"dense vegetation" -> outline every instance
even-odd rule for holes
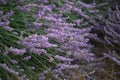
[[[120,0],[0,0],[0,80],[119,80],[120,72],[120,34]]]

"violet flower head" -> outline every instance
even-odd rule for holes
[[[3,15],[3,11],[0,11],[0,16]]]
[[[15,13],[12,11],[8,12],[5,14],[4,15],[2,10],[0,13],[0,18],[1,16],[0,21],[0,26],[1,26],[6,30],[11,31],[15,30],[13,28],[9,26],[10,23],[9,18]]]
[[[39,55],[42,53],[47,52],[43,49],[45,48],[56,47],[58,46],[55,44],[51,44],[48,39],[48,37],[41,35],[40,35],[35,34],[31,35],[27,37],[22,40],[22,44],[25,48],[29,49],[30,52],[32,53],[32,52]]]
[[[24,60],[28,61],[28,60],[32,58],[31,56],[27,56],[23,58],[25,59]]]
[[[15,71],[12,69],[8,67],[6,63],[2,63],[4,64],[0,64],[0,67],[4,68],[6,70],[14,75],[19,75],[19,72]]]
[[[19,62],[16,60],[10,60],[13,64],[17,64]]]
[[[26,53],[26,49],[19,49],[11,47],[7,50],[9,50],[9,52],[11,52],[16,55],[22,55]]]
[[[73,61],[73,59],[64,57],[62,56],[56,55],[55,58],[61,61]]]
[[[56,65],[62,69],[78,69],[79,67],[79,65],[74,65],[62,64],[58,64]]]

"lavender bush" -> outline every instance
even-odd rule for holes
[[[102,50],[98,53],[102,56],[104,56],[108,58],[110,63],[106,65],[112,65],[110,64],[114,65],[114,67],[110,66],[114,69],[113,72],[112,77],[110,78],[115,79],[120,78],[116,76],[119,76],[119,71],[120,69],[118,68],[120,65],[120,59],[119,50],[120,52],[119,47],[120,46],[119,43],[120,43],[119,38],[120,31],[119,27],[120,29],[120,23],[119,25],[120,19],[120,10],[119,1],[113,1],[113,5],[112,3],[111,5],[108,9],[106,13],[102,18],[103,24],[99,24],[99,25],[93,27],[92,32],[92,33],[96,33],[97,35],[92,34],[89,36],[91,40],[98,42],[96,43],[98,44],[96,47],[97,52],[98,50]],[[98,45],[100,44],[102,45],[101,47],[99,46]],[[111,75],[110,73],[107,75]],[[108,68],[107,66],[106,71]],[[100,48],[103,47],[105,48]],[[107,61],[108,63],[108,60]]]
[[[94,31],[92,32],[96,31],[100,32],[98,34],[98,38],[96,34],[96,38],[95,35],[93,35],[89,36],[92,38],[94,36],[95,38],[94,39],[99,42],[100,42],[106,46],[108,46],[109,50],[108,48],[108,53],[112,54],[111,53],[113,54],[111,55],[115,54],[114,57],[116,54],[116,61],[119,66],[119,54],[117,54],[119,51],[119,25],[120,27],[119,23],[120,19],[119,18],[119,13],[120,9],[118,8],[120,8],[118,4],[117,3],[115,7],[109,7],[108,12],[107,10],[107,15],[103,17],[105,24],[106,25],[99,26],[101,25],[99,25],[95,27],[93,27],[93,29]],[[104,36],[105,37],[101,37],[100,34]],[[105,54],[106,56],[109,54]],[[118,56],[118,60],[117,62],[117,58]],[[101,27],[101,30],[100,28]],[[110,55],[109,56],[110,58]]]
[[[30,39],[31,41],[32,39],[31,44],[33,40],[31,34],[34,32],[30,32],[28,27],[26,24],[26,17],[27,19],[27,20],[31,20],[30,14],[22,12],[21,11],[19,8],[19,7],[24,5],[27,4],[27,1],[18,0],[20,1],[10,0],[12,1],[8,0],[4,1],[5,0],[1,0],[0,3],[0,33],[0,57],[1,55],[0,62],[0,69],[2,73],[0,73],[0,75],[1,79],[5,80],[9,79],[13,79],[17,80],[19,79],[21,80],[32,79],[36,80],[38,76],[39,76],[37,71],[41,72],[42,71],[46,69],[50,66],[49,58],[52,59],[50,55],[46,53],[44,53],[48,56],[45,56],[44,54],[40,57],[37,56],[32,53],[38,54],[42,53],[42,51],[46,51],[43,49],[38,49],[35,47],[37,46],[32,47],[31,45],[31,50],[29,51],[30,48],[23,44],[26,44],[28,40],[28,44]],[[37,41],[42,43],[39,44],[41,47],[40,48],[45,48],[52,47],[52,46],[47,39],[47,37],[43,36],[39,36],[37,37],[37,33],[34,38],[36,37]],[[44,46],[43,44],[45,43],[48,45],[49,43],[49,46],[48,46]],[[30,35],[31,35],[31,37],[28,38],[26,37]],[[39,41],[38,37],[41,39],[41,41]],[[44,47],[42,47],[41,44],[43,45]],[[38,50],[40,52],[38,53]],[[52,45],[55,46],[57,45]],[[36,53],[36,49],[37,51]],[[29,73],[29,77],[28,75]],[[39,62],[36,62],[37,61]],[[42,67],[39,67],[40,66]]]
[[[81,79],[81,76],[87,79],[91,79],[95,80],[100,78],[102,76],[99,76],[95,75],[102,71],[103,61],[102,63],[102,58],[97,58],[91,50],[94,46],[89,43],[89,39],[86,37],[91,35],[90,34],[91,28],[91,24],[95,24],[97,23],[96,19],[101,17],[100,15],[99,17],[100,11],[98,7],[105,4],[101,4],[97,6],[96,3],[87,4],[79,0],[78,1],[70,0],[59,0],[61,1],[53,0],[16,0],[0,0],[0,57],[0,69],[2,73],[0,73],[0,75],[1,79],[6,80],[12,79],[15,80],[50,80],[48,79],[57,80],[69,80],[71,77],[73,80],[77,80]],[[76,75],[76,73],[82,75],[80,76]]]
[[[109,8],[108,15],[109,13],[109,15],[106,21],[106,27],[104,29],[106,34],[104,40],[105,38],[106,43],[112,48],[109,52],[110,56],[109,54],[108,57],[114,61],[119,65],[120,65],[120,61],[119,48],[119,36],[120,32],[119,34],[120,28],[119,30],[120,24],[119,26],[120,19],[119,15],[120,17],[119,11],[120,13],[120,7],[117,3],[115,9],[116,10],[112,10],[112,8]],[[108,36],[112,37],[110,38],[106,36]],[[105,56],[107,56],[107,55],[106,53]]]

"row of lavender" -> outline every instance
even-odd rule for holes
[[[11,0],[0,0],[0,36],[0,71],[1,71],[0,75],[1,79],[5,80],[9,79],[18,80],[50,80],[48,79],[57,80],[69,80],[70,78],[74,80],[78,80],[84,78],[88,79],[92,79],[94,80],[99,79],[99,78],[104,75],[99,74],[103,71],[103,63],[105,63],[101,60],[107,57],[111,58],[114,61],[119,64],[119,56],[115,54],[119,53],[115,51],[108,51],[113,54],[109,54],[111,55],[105,54],[100,58],[95,55],[92,51],[95,47],[89,43],[89,37],[91,40],[94,35],[95,40],[100,41],[106,45],[110,44],[113,50],[116,46],[117,45],[113,45],[111,36],[118,40],[117,36],[120,34],[112,30],[111,25],[110,28],[106,27],[102,28],[105,36],[104,40],[98,39],[95,34],[90,33],[91,29],[93,30],[97,28],[93,27],[90,26],[95,25],[100,26],[99,21],[105,17],[100,14],[102,14],[104,10],[99,10],[101,6],[105,6],[106,4],[107,3],[101,4],[93,3],[89,4],[85,4],[85,3],[79,0],[49,0],[51,1],[45,0],[17,0],[19,1]],[[117,12],[116,16],[119,17],[119,9],[117,5]],[[108,20],[104,19],[106,22],[111,24]],[[119,44],[119,39],[117,43],[115,39],[115,44]],[[98,27],[97,27],[98,31],[102,29]],[[114,17],[114,18],[117,22],[116,17]],[[116,57],[113,58],[114,54]],[[112,19],[111,15],[110,18]],[[112,36],[115,35],[118,35],[116,36]],[[117,48],[119,48],[118,45]]]
[[[99,54],[105,57],[109,60],[111,60],[106,62],[110,62],[106,64],[110,65],[108,66],[107,66],[106,70],[107,68],[111,68],[113,69],[112,76],[113,79],[119,79],[120,67],[119,69],[120,63],[120,52],[119,54],[120,48],[120,28],[119,30],[120,26],[120,4],[119,6],[120,2],[118,1],[113,2],[115,1],[113,1],[111,5],[108,9],[106,13],[101,19],[102,19],[104,24],[95,25],[92,31],[91,32],[96,34],[98,35],[91,34],[89,37],[92,41],[97,42],[97,43],[103,45],[98,47],[96,44],[97,47],[93,49],[97,50],[101,51],[99,52],[97,51],[97,54]]]

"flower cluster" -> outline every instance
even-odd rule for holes
[[[9,13],[4,14],[4,11],[0,11],[0,18],[1,16],[0,21],[0,27],[2,27],[6,30],[11,31],[13,31],[13,28],[9,26],[10,22],[9,17],[10,17],[15,13],[13,11],[7,12]]]
[[[119,25],[120,21],[120,13],[119,15],[120,9],[120,7],[117,3],[115,9],[116,10],[112,10],[112,8],[109,9],[108,14],[109,15],[107,19],[105,20],[106,24],[105,28],[104,26],[105,35],[104,39],[108,46],[111,46],[109,47],[113,49],[109,49],[111,50],[108,52],[110,54],[106,54],[104,55],[108,57],[119,65],[120,65],[120,57],[119,53],[120,49],[119,51],[120,44],[119,46],[120,40],[120,23]]]
[[[42,35],[42,36],[36,34],[32,34],[34,35],[31,35],[27,37],[22,40],[22,44],[25,48],[30,49],[28,50],[32,53],[36,53],[35,54],[39,55],[44,52],[46,51],[43,49],[53,47],[57,47],[57,45],[55,44],[51,44],[48,39],[47,37]]]
[[[0,0],[0,4],[1,4],[5,5],[9,2],[13,0]]]
[[[0,0],[0,4],[4,4],[1,6],[7,6],[8,11],[10,6],[15,8],[11,8],[11,11],[7,13],[2,10],[0,12],[0,26],[4,27],[0,30],[7,34],[0,34],[0,44],[2,41],[4,42],[0,46],[2,45],[2,51],[0,52],[0,56],[2,56],[0,60],[0,68],[3,68],[7,72],[12,74],[20,80],[27,80],[27,78],[33,80],[37,80],[39,76],[39,80],[44,80],[51,79],[55,78],[55,80],[63,79],[64,80],[69,80],[70,77],[74,78],[74,80],[81,79],[80,77],[75,74],[76,70],[78,74],[81,74],[90,79],[97,79],[93,76],[98,69],[100,70],[101,69],[100,62],[97,65],[97,61],[99,61],[91,50],[92,50],[93,46],[89,43],[89,39],[87,37],[91,35],[90,33],[91,29],[89,22],[94,24],[96,22],[94,18],[98,18],[98,16],[99,10],[96,10],[96,5],[95,3],[87,4],[79,0],[78,1],[70,0],[62,0],[58,1],[54,0],[53,1],[45,0],[26,0],[28,1],[22,0],[15,1],[13,0]],[[84,28],[78,28],[82,26],[84,26]],[[38,33],[43,32],[43,35]],[[5,32],[4,29],[9,31]],[[14,44],[10,43],[14,41]],[[0,72],[0,78],[2,74]],[[11,20],[12,18],[13,22],[9,20]],[[11,25],[13,27],[8,27]],[[4,38],[4,35],[8,35],[6,36]],[[90,75],[92,77],[89,77],[89,73]],[[3,45],[5,42],[5,46]],[[10,77],[12,76],[8,74]],[[44,30],[41,29],[44,28]]]
[[[107,15],[103,16],[102,17],[101,23],[103,20],[103,23],[98,25],[93,26],[93,28],[91,32],[92,33],[93,33],[95,34],[91,34],[89,37],[89,38],[96,43],[93,43],[97,46],[96,47],[95,51],[98,55],[106,57],[105,60],[110,61],[109,64],[107,63],[109,65],[113,65],[114,63],[115,67],[113,73],[119,72],[120,68],[119,68],[115,66],[120,66],[120,56],[119,52],[120,47],[119,43],[120,45],[120,23],[119,25],[120,21],[120,10],[119,1],[117,2],[118,1],[113,1],[111,0],[110,3],[111,1],[113,2],[106,12],[106,14]],[[114,77],[120,75],[118,74],[114,74]],[[106,71],[108,67],[106,66],[107,67],[106,69]],[[99,45],[100,44],[102,45]]]
[[[69,19],[76,24],[78,25],[76,26],[88,26],[88,23],[89,25],[90,26],[89,22],[90,23],[94,24],[98,24],[97,23],[95,19],[100,18],[100,14],[99,16],[100,12],[99,9],[94,9],[97,7],[103,6],[99,4],[98,6],[96,3],[92,3],[88,4],[85,3],[80,0],[76,1],[70,0],[71,1],[65,0],[62,2],[66,3],[64,4],[58,8],[56,9],[60,11],[59,12],[64,14],[65,16],[69,16]],[[105,5],[104,3],[103,5]],[[79,20],[78,18],[79,16]],[[92,16],[89,16],[90,15]]]
[[[119,37],[120,31],[119,33],[120,29],[119,30],[120,26],[119,24],[120,20],[120,16],[119,11],[120,13],[120,8],[118,4],[116,4],[116,6],[114,10],[113,11],[112,7],[109,8],[107,12],[108,13],[107,18],[108,19],[104,19],[105,25],[106,26],[102,26],[100,30],[98,27],[93,27],[93,30],[100,32],[96,34],[98,34],[98,36],[96,36],[94,35],[95,39],[96,37],[96,41],[101,43],[109,48],[107,52],[105,52],[109,54],[104,54],[105,56],[110,58],[110,59],[114,61],[119,65],[120,65],[119,55],[120,56],[118,53],[119,51],[119,45],[120,41],[119,43],[120,35]],[[103,38],[99,36],[101,35],[100,34],[104,36]]]
[[[65,74],[67,73],[64,74],[64,71],[68,70],[69,71],[66,71],[70,73],[69,75],[72,75],[71,70],[74,69],[79,69],[77,70],[81,69],[81,67],[79,67],[83,65],[78,65],[82,62],[84,63],[84,62],[88,63],[94,60],[95,60],[95,56],[90,50],[92,47],[92,45],[88,44],[89,39],[88,38],[84,38],[90,34],[88,33],[91,29],[90,28],[82,29],[77,29],[72,27],[66,26],[68,27],[64,26],[60,27],[61,26],[57,27],[52,27],[47,29],[46,32],[48,32],[48,35],[47,36],[51,39],[58,43],[59,43],[60,47],[58,50],[61,52],[65,52],[66,54],[62,56],[58,55],[55,56],[55,58],[63,62],[59,64],[58,64],[55,69],[59,71],[62,73],[57,72],[59,73],[57,74],[58,73],[53,74],[56,76],[56,75],[60,76],[61,75],[63,78],[67,79],[71,76],[69,76]],[[66,75],[68,77],[66,78],[65,75]],[[54,73],[54,69],[53,72]]]
[[[19,72],[17,72],[13,70],[6,65],[6,63],[2,63],[4,64],[0,64],[0,67],[4,68],[6,70],[14,75],[19,75]]]
[[[8,50],[10,52],[11,52],[16,55],[22,55],[26,53],[26,50],[24,49],[19,49],[10,47]]]

